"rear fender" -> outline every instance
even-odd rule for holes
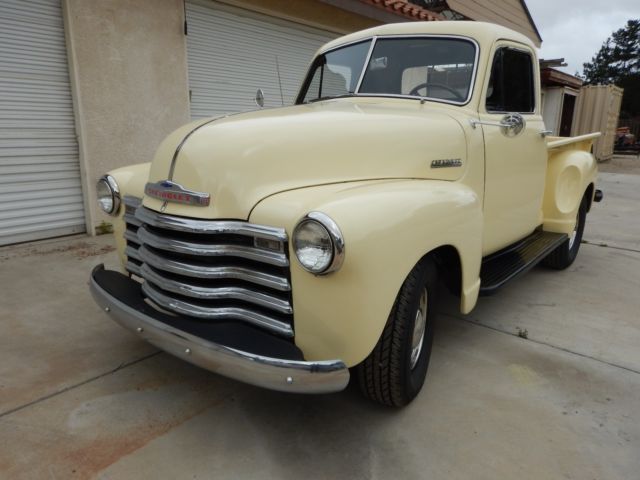
[[[543,228],[547,231],[571,234],[575,225],[577,212],[583,197],[588,190],[595,182],[597,174],[597,164],[592,154],[586,151],[569,149],[549,150],[549,156],[543,204]]]

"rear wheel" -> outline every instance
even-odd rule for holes
[[[585,226],[587,209],[587,197],[584,196],[579,207],[576,218],[576,223],[573,231],[567,240],[548,255],[543,261],[543,265],[555,269],[560,270],[565,269],[571,265],[577,256],[580,246]]]
[[[433,338],[437,288],[436,266],[427,258],[421,262],[412,270],[403,284],[393,307],[381,337],[371,354],[356,369],[360,387],[364,395],[376,402],[395,407],[403,406],[411,402],[421,390],[425,379],[430,357]]]

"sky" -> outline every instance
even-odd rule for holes
[[[541,58],[547,59],[564,57],[568,66],[560,69],[570,74],[582,73],[582,64],[589,61],[597,52],[604,41],[616,30],[623,27],[629,19],[640,19],[640,0],[526,0],[527,6],[543,40],[539,54]]]

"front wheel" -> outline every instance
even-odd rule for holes
[[[542,262],[544,266],[559,270],[565,269],[571,265],[577,256],[580,246],[585,226],[587,209],[587,197],[584,195],[577,213],[576,222],[574,229],[568,239],[549,254]]]
[[[430,357],[434,332],[437,286],[436,268],[432,261],[425,259],[412,270],[403,284],[397,297],[380,339],[371,353],[357,368],[357,375],[361,390],[365,396],[379,403],[390,406],[401,407],[411,402],[421,390],[425,379]]]

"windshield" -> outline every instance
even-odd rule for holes
[[[462,104],[468,102],[471,92],[476,55],[476,45],[469,40],[441,37],[410,37],[388,38],[376,38],[366,69],[365,64],[372,40],[336,49],[319,56],[314,61],[297,103],[303,103],[351,95],[381,95],[426,98],[449,103]]]

